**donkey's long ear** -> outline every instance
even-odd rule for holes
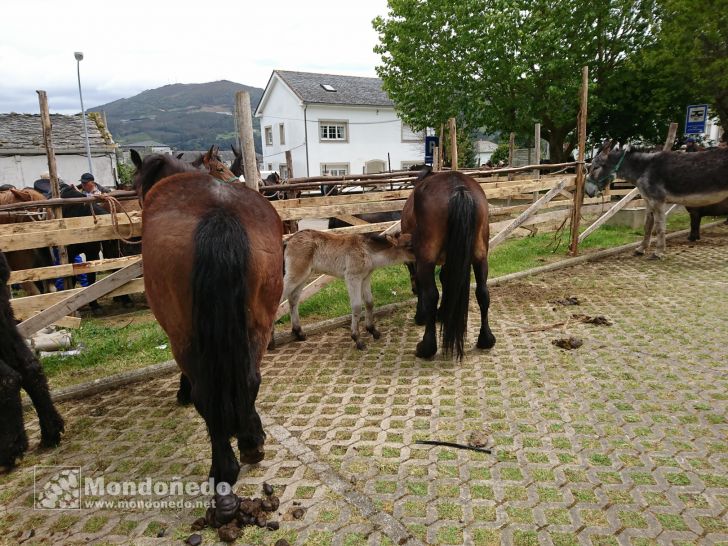
[[[130,153],[132,162],[138,171],[141,167],[142,163],[142,159],[138,152],[136,150],[132,149]]]
[[[608,139],[603,142],[599,152],[600,155],[605,155],[609,153],[609,152],[615,144],[617,142],[613,139],[609,141]]]

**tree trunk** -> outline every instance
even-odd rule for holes
[[[573,149],[573,145],[569,146],[567,151],[564,149],[565,139],[567,131],[556,129],[548,130],[547,138],[549,143],[550,163],[564,163],[572,160],[570,153]]]

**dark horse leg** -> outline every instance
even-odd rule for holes
[[[417,344],[416,351],[416,356],[423,358],[430,358],[437,352],[436,327],[436,319],[437,305],[439,294],[436,286],[434,274],[435,264],[418,261],[417,266],[417,280],[419,289],[418,306],[418,314],[421,314],[425,327],[425,332],[422,340]]]
[[[488,314],[490,302],[489,291],[487,285],[488,269],[487,258],[474,261],[473,265],[473,269],[476,282],[476,297],[481,313],[481,324],[477,344],[477,348],[490,349],[495,345],[496,339],[489,326],[488,318]]]
[[[18,359],[21,364],[20,373],[22,380],[22,386],[32,401],[38,415],[41,432],[41,446],[46,447],[54,447],[60,443],[61,435],[64,430],[64,421],[55,408],[51,399],[48,384],[39,361],[22,341],[22,348],[18,347]]]
[[[28,448],[28,442],[23,423],[23,416],[20,392],[22,377],[0,358],[0,414],[2,418],[0,422],[0,467],[12,468],[15,464],[16,459],[22,456]]]
[[[189,405],[192,401],[192,386],[187,376],[181,372],[178,391],[176,397],[179,404],[183,406]]]

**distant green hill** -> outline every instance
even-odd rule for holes
[[[223,80],[204,84],[175,84],[145,91],[133,97],[119,100],[89,109],[90,111],[105,112],[110,132],[117,143],[126,144],[144,140],[153,140],[170,146],[177,150],[203,150],[215,143],[229,150],[229,145],[236,142],[234,115],[235,92],[243,90],[250,94],[252,110],[256,107],[263,93],[263,89]],[[260,125],[258,119],[253,118],[256,151],[260,153]]]

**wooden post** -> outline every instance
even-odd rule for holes
[[[535,153],[534,164],[539,166],[541,159],[541,147],[540,143],[541,139],[541,124],[536,122],[534,131]],[[536,180],[540,180],[540,169],[536,169],[533,174],[533,176]],[[533,202],[537,201],[538,197],[538,192],[534,192],[533,197]]]
[[[586,137],[587,111],[588,91],[589,75],[588,66],[584,66],[582,70],[582,84],[580,94],[580,110],[578,120],[578,151],[576,171],[576,187],[574,197],[574,203],[571,220],[571,234],[570,255],[574,256],[578,255],[578,248],[579,226],[581,211],[584,195],[584,168]]]
[[[451,170],[458,170],[457,143],[457,133],[456,122],[455,118],[449,118],[449,132],[451,148]]]
[[[39,97],[39,103],[44,146],[46,150],[49,172],[52,198],[60,198],[60,193],[56,162],[52,140],[52,125],[50,117],[47,96],[45,90],[36,90]],[[58,246],[60,264],[69,264],[67,249],[65,246]],[[56,219],[61,219],[63,216],[63,211],[61,206],[57,206],[52,209]],[[70,288],[70,280],[65,278],[64,283],[65,288]]]
[[[288,179],[294,178],[293,172],[292,155],[290,150],[286,150],[285,155],[287,171],[288,171]],[[299,227],[298,220],[289,220],[283,223],[285,224],[287,233],[294,233],[298,231]],[[299,197],[301,192],[296,190],[292,190],[294,191],[286,192],[286,199],[295,199]]]
[[[241,149],[244,161],[245,177],[245,185],[254,190],[258,191],[260,183],[260,176],[258,171],[255,153],[252,119],[252,115],[249,92],[244,91],[238,91],[235,96],[236,102],[236,115],[238,119],[238,125],[240,132],[240,139],[242,143]]]
[[[290,149],[285,152],[286,165],[289,179],[294,177],[293,172],[292,155]]]
[[[671,122],[668,130],[668,134],[665,143],[663,147],[663,151],[671,151],[674,143],[678,127],[678,124],[675,122]]]
[[[434,147],[433,152],[433,171],[437,171],[441,170],[440,149],[439,145],[438,147]]]
[[[444,124],[441,124],[440,129],[439,139],[440,153],[440,161],[439,170],[443,170],[445,162],[446,157],[445,153],[446,149],[444,137]]]

